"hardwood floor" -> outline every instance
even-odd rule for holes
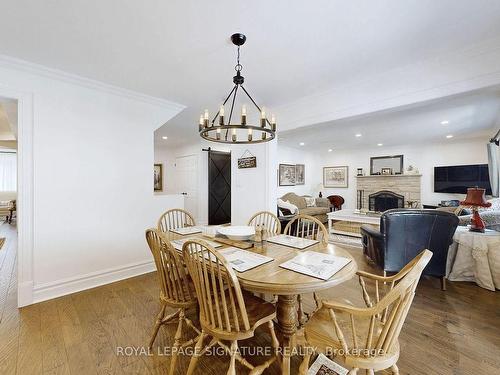
[[[0,374],[164,374],[168,372],[169,356],[156,354],[158,350],[171,345],[176,326],[172,325],[160,331],[151,356],[146,349],[154,320],[159,308],[155,273],[141,276],[37,304],[20,309],[16,309],[16,227],[0,224],[0,237],[7,237],[6,242],[0,252]],[[500,294],[488,291],[469,283],[450,283],[446,292],[440,290],[439,280],[424,278],[420,282],[414,302],[400,338],[401,356],[398,363],[401,374],[449,375],[496,374],[500,367]],[[362,300],[357,280],[353,280],[322,294],[322,297],[346,298],[362,306]],[[227,370],[227,362],[214,357],[203,357],[199,363],[199,374],[224,374]],[[265,330],[257,330],[257,337],[244,341],[243,346],[270,345],[270,338]],[[373,271],[362,258],[360,250],[352,250],[361,269]],[[179,357],[178,375],[186,373],[189,357]],[[147,351],[136,355],[120,355],[119,347]],[[266,373],[279,374],[278,367],[275,363]],[[300,359],[295,357],[292,366],[296,370]],[[259,363],[259,358],[251,358],[250,362]],[[306,307],[311,307],[312,301],[307,299]],[[239,373],[248,373],[239,366]]]

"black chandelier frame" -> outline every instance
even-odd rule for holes
[[[206,117],[199,125],[199,133],[202,138],[211,141],[220,143],[241,144],[249,144],[269,142],[275,138],[276,128],[276,124],[270,122],[267,116],[260,119],[260,126],[246,124],[246,115],[242,115],[241,120],[241,124],[231,124],[237,94],[239,89],[241,89],[258,111],[262,114],[262,110],[243,85],[244,79],[241,73],[243,67],[240,63],[240,46],[244,44],[246,40],[246,36],[240,33],[236,33],[231,36],[232,43],[237,46],[237,63],[235,66],[236,74],[233,78],[234,86],[225,99],[222,104],[224,107],[231,98],[231,105],[227,123],[224,122],[224,116],[220,116],[220,108],[210,122]],[[238,140],[234,135],[228,139],[229,130],[250,130],[256,133],[261,132],[260,139],[249,134],[247,140]],[[225,131],[224,137],[220,132]],[[220,134],[216,133],[219,129]],[[218,118],[218,124],[215,123]]]

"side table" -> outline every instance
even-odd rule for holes
[[[451,281],[473,281],[483,288],[493,291],[500,288],[500,232],[488,230],[484,233],[470,232],[467,227],[458,227],[454,235],[453,242],[449,249],[447,261],[447,278]]]

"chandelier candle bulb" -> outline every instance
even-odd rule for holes
[[[221,130],[222,129],[218,128],[216,130],[216,139],[219,140],[220,140],[220,136]]]
[[[263,129],[266,125],[266,115],[265,108],[262,108],[261,115],[261,127],[263,127]]]
[[[252,137],[253,133],[252,129],[248,129],[248,141],[252,141]]]
[[[208,127],[209,123],[209,114],[208,110],[205,110],[204,115],[204,126],[205,128]]]
[[[224,106],[222,105],[220,106],[219,115],[219,123],[220,125],[224,125]]]
[[[276,119],[274,114],[273,113],[271,119],[271,123],[272,131],[275,132],[276,130]]]
[[[260,133],[262,134],[262,140],[265,140],[266,138],[267,133],[265,132]]]
[[[237,139],[236,134],[236,129],[233,128],[232,131],[232,141],[235,142],[236,142]]]
[[[246,125],[247,117],[246,105],[244,105],[242,106],[241,117],[241,125]]]
[[[201,131],[203,129],[204,125],[204,119],[203,115],[200,115],[199,124],[199,130]]]

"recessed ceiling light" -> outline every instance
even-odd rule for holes
[[[328,149],[328,152],[332,152],[334,150],[332,149]]]
[[[168,136],[162,136],[162,139],[167,140],[168,138]]]
[[[447,138],[450,139],[448,138],[453,138],[453,135],[449,134],[450,135],[446,135],[446,139]]]
[[[382,143],[378,143],[377,146],[383,146],[383,144]]]
[[[360,137],[363,135],[359,133],[357,133],[356,135],[355,133],[355,137]]]
[[[300,142],[299,144],[300,146],[304,146],[306,144],[304,142]]]
[[[445,121],[441,121],[441,125],[445,125],[449,124],[449,121],[447,120],[443,120]]]

